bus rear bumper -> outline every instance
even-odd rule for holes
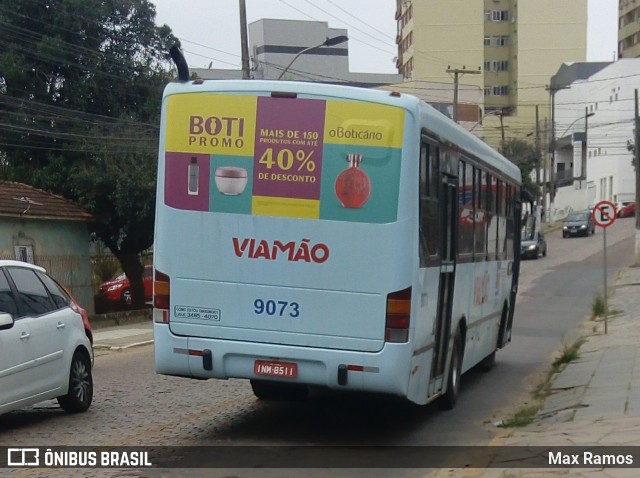
[[[365,352],[246,342],[195,337],[184,337],[173,334],[168,324],[154,323],[155,373],[203,379],[213,378],[220,379],[237,378],[270,380],[346,390],[376,392],[403,396],[407,395],[409,376],[398,371],[410,369],[411,353],[408,344],[385,344],[379,352]],[[288,376],[274,376],[258,372],[257,364],[274,364],[273,369],[266,372],[275,372],[276,367],[283,366]]]

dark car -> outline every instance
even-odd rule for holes
[[[521,252],[520,256],[524,259],[528,258],[537,259],[541,255],[546,257],[547,253],[547,244],[543,232],[535,232],[530,234],[524,231],[523,231],[521,239]]]
[[[587,210],[587,211],[572,212],[564,219],[563,234],[563,238],[574,236],[587,236],[595,233],[595,224],[593,220],[591,212]]]

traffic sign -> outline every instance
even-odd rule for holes
[[[608,201],[599,201],[595,206],[592,212],[592,216],[595,224],[602,228],[606,228],[614,223],[616,218],[616,207],[612,202]]]

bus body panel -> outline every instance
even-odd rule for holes
[[[479,140],[415,97],[347,87],[287,82],[210,81],[167,85],[163,99],[157,193],[154,268],[170,280],[170,307],[154,310],[155,361],[157,373],[202,378],[241,378],[282,381],[340,389],[390,393],[423,405],[445,392],[454,332],[460,327],[467,329],[462,367],[464,372],[495,350],[502,309],[512,287],[511,261],[484,260],[454,265],[455,275],[450,335],[446,339],[446,367],[440,376],[432,376],[441,266],[437,263],[419,268],[419,165],[421,133],[425,127],[448,154],[442,162],[447,174],[455,174],[458,147],[489,171],[506,175],[515,185],[520,183],[520,170]],[[390,343],[385,336],[387,295],[411,288],[411,309],[406,343]],[[295,377],[261,375],[255,367],[262,362],[295,364]],[[349,168],[361,169],[369,177],[370,192],[355,172],[341,183],[339,177]],[[343,184],[358,184],[359,199],[344,195]],[[349,366],[346,383],[339,383],[339,369]]]
[[[223,379],[232,378],[259,379],[254,372],[255,360],[262,360],[294,363],[298,366],[296,379],[279,379],[286,381],[344,390],[380,392],[403,396],[407,395],[408,374],[399,373],[400,370],[408,370],[412,355],[409,344],[386,344],[383,350],[373,353],[365,353],[354,351],[292,346],[285,347],[277,344],[258,343],[240,347],[237,341],[177,336],[171,333],[168,324],[154,323],[156,372],[170,375],[189,376],[202,379],[213,378]],[[351,365],[362,367],[361,371],[350,371],[346,385],[338,385],[338,369],[340,365]],[[203,366],[203,357],[192,352],[210,350],[212,354],[212,370],[205,370]]]

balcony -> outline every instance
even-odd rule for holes
[[[572,185],[574,180],[574,175],[573,168],[565,169],[566,170],[557,171],[555,175],[555,186],[560,187]]]

